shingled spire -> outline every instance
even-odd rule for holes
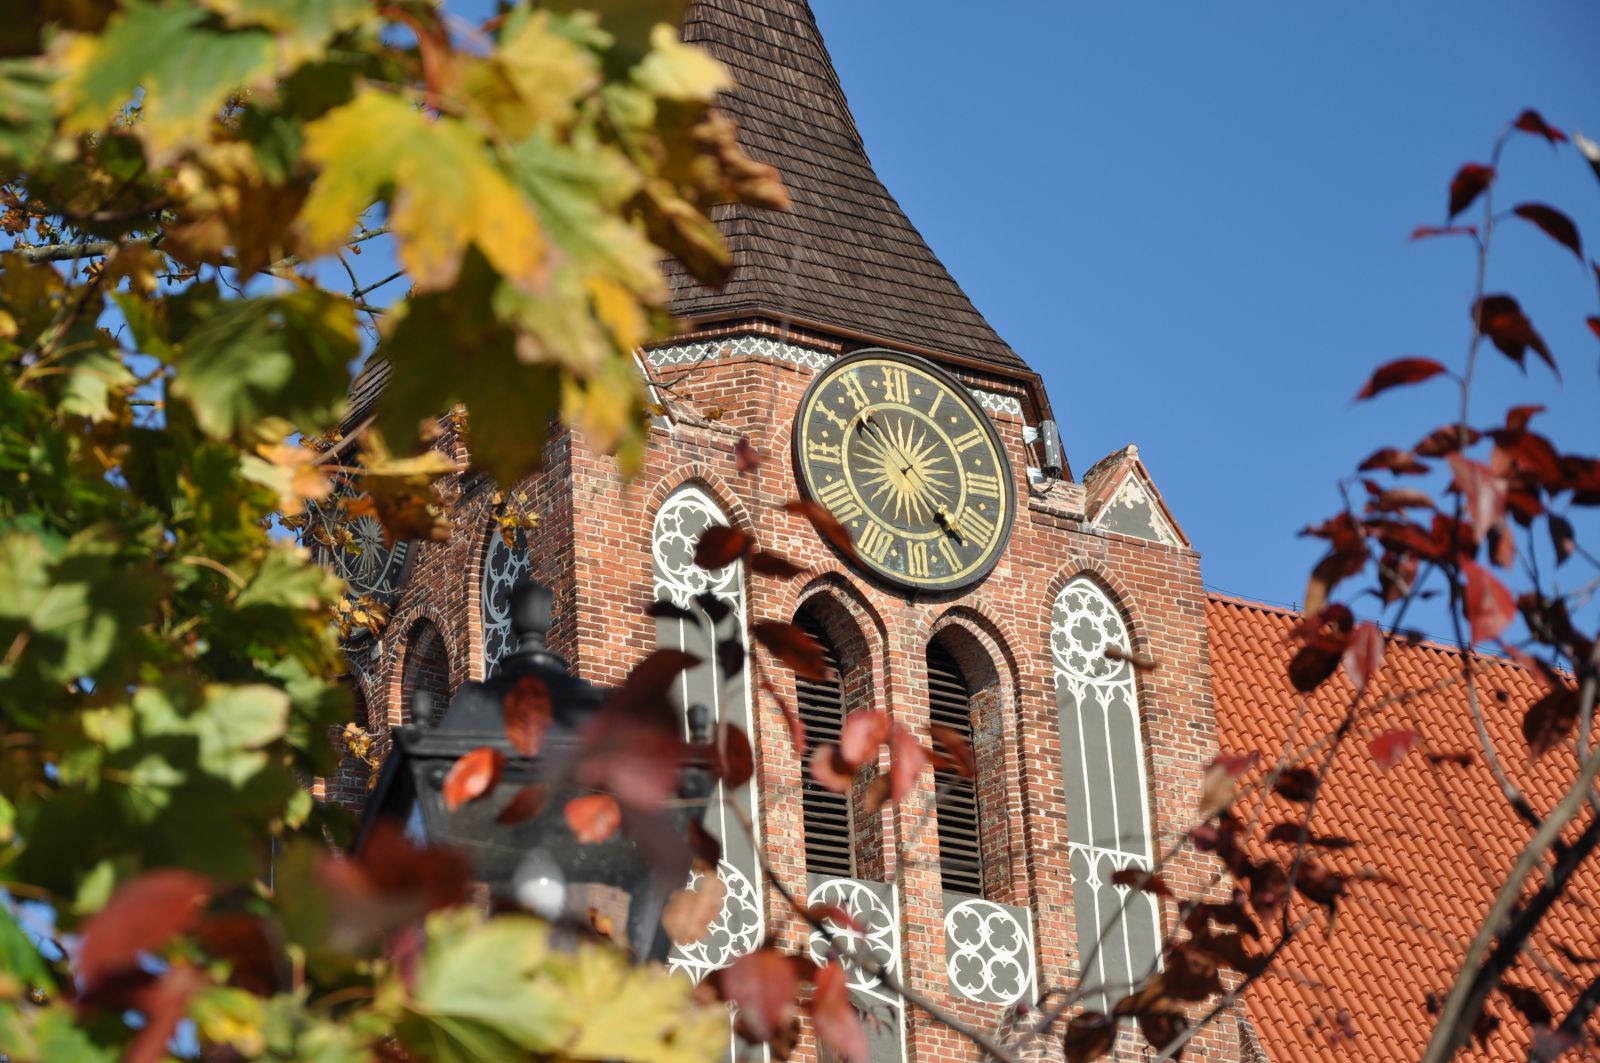
[[[793,210],[783,212],[740,206],[721,207],[712,214],[735,255],[731,279],[719,290],[708,289],[672,263],[673,311],[686,319],[712,320],[759,314],[833,327],[875,342],[924,348],[1013,370],[1027,367],[979,313],[876,176],[807,0],[694,0],[684,24],[685,39],[702,44],[731,69],[738,86],[723,106],[739,123],[741,144],[752,157],[776,165],[793,197]]]

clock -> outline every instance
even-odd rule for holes
[[[852,535],[861,566],[885,581],[920,591],[948,591],[976,582],[994,566],[1007,543],[1015,508],[1015,488],[1006,454],[993,423],[959,382],[928,361],[883,350],[866,350],[840,359],[819,372],[801,400],[793,442],[797,478],[806,495],[828,508]]]

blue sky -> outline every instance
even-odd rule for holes
[[[1414,225],[1442,223],[1448,182],[1461,162],[1486,158],[1496,132],[1526,106],[1600,140],[1600,4],[1568,0],[1523,4],[1452,0],[1323,4],[1270,2],[1056,3],[992,0],[980,7],[938,0],[812,0],[878,173],[991,323],[1044,376],[1076,471],[1128,442],[1136,442],[1170,505],[1202,553],[1206,583],[1232,593],[1290,604],[1300,598],[1318,547],[1294,533],[1338,508],[1337,481],[1380,444],[1407,445],[1454,414],[1457,392],[1442,379],[1356,407],[1350,401],[1373,366],[1400,355],[1425,354],[1458,369],[1465,357],[1472,278],[1471,245],[1458,241],[1407,242]],[[1521,220],[1502,227],[1489,287],[1516,295],[1553,348],[1566,377],[1562,388],[1537,364],[1524,376],[1496,352],[1487,354],[1473,411],[1492,424],[1515,402],[1548,403],[1545,426],[1572,450],[1600,451],[1591,415],[1600,387],[1600,346],[1582,324],[1598,307],[1594,277],[1570,255]],[[1545,201],[1568,212],[1590,236],[1590,257],[1600,257],[1600,186],[1574,150],[1523,137],[1507,151],[1498,202]]]

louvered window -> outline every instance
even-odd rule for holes
[[[802,788],[802,809],[807,872],[834,877],[855,877],[852,812],[850,794],[836,794],[821,787],[812,779],[807,767]],[[836,651],[821,626],[810,615],[802,614],[796,621],[823,649],[825,658],[834,678],[821,683],[797,677],[797,709],[806,731],[806,766],[810,763],[812,753],[819,745],[838,742],[844,714],[843,693],[839,677],[839,663]]]
[[[936,769],[935,780],[938,796],[936,816],[942,884],[945,891],[977,896],[982,896],[982,873],[977,796],[974,782],[953,772]],[[954,658],[942,646],[930,645],[927,654],[927,665],[931,722],[949,727],[970,744],[972,735],[970,693],[966,680]]]

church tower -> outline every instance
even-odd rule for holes
[[[778,167],[794,200],[788,213],[727,206],[715,215],[735,257],[731,280],[717,291],[670,270],[682,335],[639,356],[659,408],[642,474],[624,484],[610,461],[562,429],[537,476],[502,489],[473,473],[449,483],[452,538],[366,558],[373,590],[393,599],[388,628],[350,650],[365,720],[375,733],[407,720],[418,703],[440,706],[461,683],[491,675],[510,641],[509,587],[527,573],[555,590],[553,645],[586,680],[614,685],[652,648],[707,649],[702,625],[644,612],[658,598],[703,611],[706,590],[730,610],[714,626],[756,650],[746,634],[759,620],[795,621],[823,645],[836,678],[813,683],[776,668],[762,673],[807,724],[808,746],[828,740],[854,708],[881,707],[929,746],[935,723],[971,737],[977,780],[926,771],[908,799],[870,812],[862,790],[840,796],[814,785],[775,700],[745,671],[720,684],[710,663],[682,677],[682,703],[701,702],[751,734],[757,774],[742,792],[727,795],[713,829],[723,839],[727,903],[704,941],[674,951],[673,965],[699,978],[770,937],[802,949],[808,931],[763,884],[744,818],[775,873],[795,891],[858,912],[868,949],[920,996],[983,1030],[1009,1033],[1037,1018],[1020,1007],[1079,980],[1117,996],[1152,969],[1170,911],[1112,881],[1118,870],[1141,867],[1192,820],[1203,770],[1216,751],[1199,561],[1131,445],[1074,477],[1055,430],[1087,396],[1046,394],[1040,376],[989,326],[877,178],[806,0],[693,0],[684,31],[729,66],[739,87],[725,101],[750,156]],[[874,1061],[974,1059],[974,1047],[874,980],[853,983],[857,1003],[871,1014]],[[741,562],[710,574],[691,564],[695,540],[710,524],[734,525],[805,569],[793,580],[758,577]],[[858,557],[846,559],[782,504],[799,496],[823,502],[850,530]],[[1238,1058],[1238,1034],[1230,1020],[1191,1041],[1188,1059]],[[1207,858],[1184,854],[1162,873],[1182,894],[1202,891],[1212,876]],[[517,496],[538,525],[506,535],[495,513]],[[358,382],[354,418],[381,395],[383,368],[375,365]],[[765,456],[758,467],[742,472],[741,439]]]

